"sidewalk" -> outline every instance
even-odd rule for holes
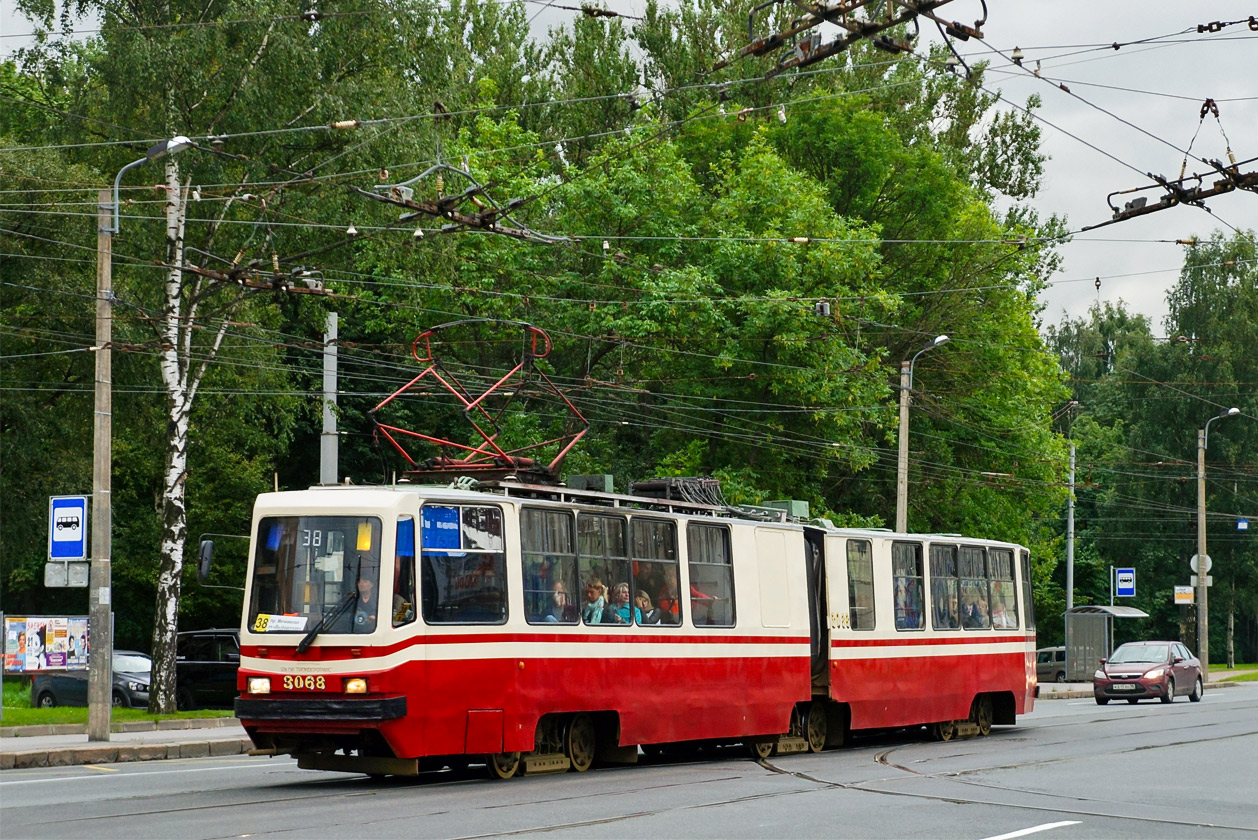
[[[248,752],[252,744],[235,718],[208,718],[134,722],[118,725],[107,742],[89,742],[84,725],[0,727],[0,770],[213,756],[237,755]]]

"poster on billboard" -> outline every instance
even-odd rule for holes
[[[3,673],[12,675],[55,670],[87,670],[89,639],[88,620],[87,616],[5,616],[4,621],[3,644]]]

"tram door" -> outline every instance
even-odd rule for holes
[[[824,687],[828,686],[829,642],[825,571],[825,561],[822,532],[810,529],[805,529],[805,553],[807,576],[807,591],[809,614],[811,664],[812,685]]]

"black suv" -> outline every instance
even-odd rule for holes
[[[181,711],[199,708],[231,708],[238,694],[236,681],[240,658],[239,633],[237,629],[209,629],[178,633],[176,666],[177,706]]]

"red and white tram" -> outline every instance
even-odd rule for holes
[[[685,742],[741,742],[758,756],[839,745],[850,730],[928,725],[936,738],[985,733],[1031,710],[1035,691],[1035,636],[1028,551],[1019,545],[950,535],[918,535],[836,528],[823,521],[795,521],[778,511],[752,515],[716,505],[499,480],[448,485],[330,486],[260,495],[255,507],[243,622],[236,712],[260,753],[294,755],[302,767],[392,775],[483,761],[494,776],[635,761],[639,752]]]

